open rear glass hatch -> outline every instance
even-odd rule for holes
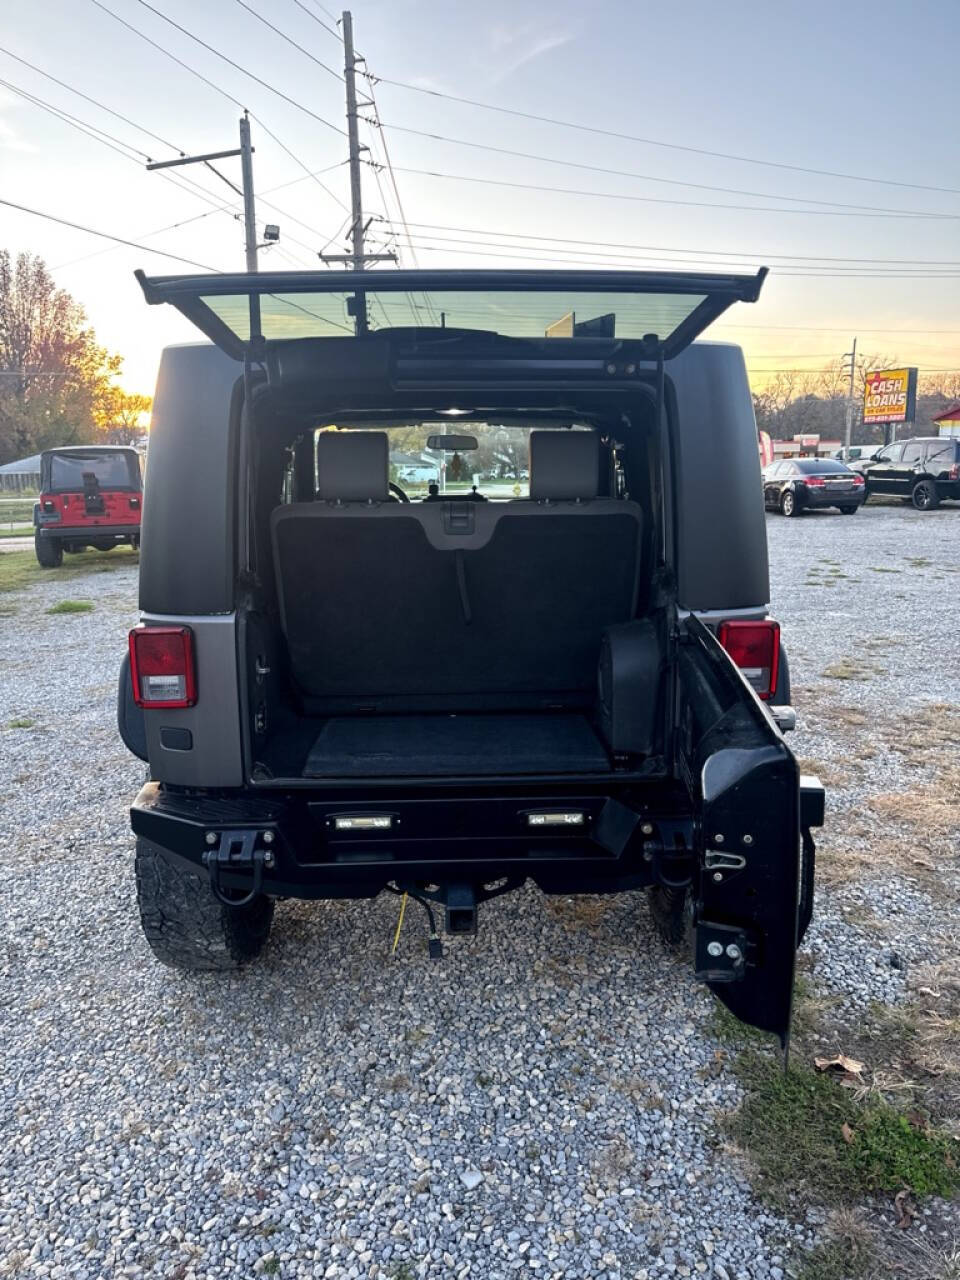
[[[449,331],[449,338],[476,336],[548,340],[585,339],[642,343],[649,357],[674,358],[735,301],[756,301],[766,274],[766,267],[752,275],[693,273],[599,271],[475,271],[274,272],[150,277],[136,273],[148,303],[171,303],[228,354],[239,360],[263,345],[318,338],[353,338],[364,335],[417,331]]]

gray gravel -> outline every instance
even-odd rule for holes
[[[0,729],[0,837],[6,863],[0,914],[5,1067],[0,1084],[0,1275],[90,1278],[142,1275],[189,1280],[274,1273],[283,1277],[606,1277],[610,1280],[699,1275],[724,1280],[783,1280],[792,1250],[815,1240],[818,1225],[791,1225],[757,1204],[736,1161],[717,1141],[715,1116],[738,1100],[737,1086],[709,1032],[710,998],[651,937],[643,898],[548,902],[531,889],[483,907],[479,938],[449,940],[442,964],[427,962],[423,920],[409,911],[399,954],[389,956],[397,904],[281,904],[263,962],[236,977],[183,977],[161,969],[149,955],[136,923],[126,806],[144,776],[114,736],[115,681],[127,629],[136,619],[133,571],[46,582],[15,598],[16,616],[0,616],[0,724],[30,716],[33,729]],[[770,520],[775,610],[784,625],[798,685],[820,686],[823,667],[873,633],[911,637],[884,657],[885,676],[843,693],[881,711],[891,702],[960,701],[949,622],[926,607],[932,585],[903,572],[879,609],[874,574],[824,590],[804,589],[807,565],[828,558],[870,566],[928,556],[954,593],[960,511],[924,517],[867,509],[854,518]],[[859,900],[827,894],[811,939],[815,980],[863,1001],[899,999],[904,978],[883,955],[897,949],[909,967],[938,946],[936,906],[916,887],[884,881],[882,908],[903,930],[881,939],[845,917]],[[794,743],[801,755],[843,751],[837,726]],[[52,618],[42,612],[59,598],[92,599],[96,612]]]

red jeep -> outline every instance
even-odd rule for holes
[[[42,567],[53,568],[62,564],[63,552],[79,552],[89,547],[106,552],[123,543],[139,547],[142,504],[142,485],[139,456],[133,448],[112,446],[73,446],[46,450],[41,455],[41,494],[34,508],[36,558]]]

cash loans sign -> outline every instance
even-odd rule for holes
[[[902,368],[900,369],[869,371],[866,376],[863,410],[863,421],[865,425],[911,422],[915,416],[917,377],[917,368]]]

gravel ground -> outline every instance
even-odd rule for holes
[[[125,570],[66,582],[52,578],[12,599],[16,615],[0,617],[0,836],[7,866],[0,916],[5,1069],[0,1080],[0,1275],[90,1278],[143,1275],[185,1280],[277,1274],[282,1277],[606,1277],[611,1280],[700,1275],[721,1280],[784,1280],[792,1251],[814,1241],[818,1227],[777,1219],[756,1202],[736,1161],[718,1142],[714,1116],[737,1102],[737,1086],[709,1031],[711,999],[652,938],[642,897],[552,902],[529,890],[484,906],[479,937],[449,940],[442,964],[427,963],[423,920],[409,911],[399,954],[389,957],[397,904],[281,904],[266,957],[245,973],[225,979],[174,975],[153,962],[136,923],[126,806],[144,776],[114,735],[115,680],[127,629],[136,619],[134,572]],[[834,695],[879,719],[931,703],[960,702],[954,610],[930,607],[936,597],[957,598],[960,513],[868,508],[855,517],[769,518],[774,609],[784,625],[795,681],[816,710],[792,744],[800,755],[836,765],[849,749],[848,730],[828,715]],[[858,1007],[902,998],[908,967],[938,955],[956,913],[904,878],[823,891],[809,945],[814,981]],[[821,674],[832,662],[883,650],[873,679],[833,681]],[[840,815],[856,812],[881,781],[862,774],[839,794]],[[48,618],[43,611],[61,598],[92,600],[95,612]],[[866,902],[889,921],[882,938],[849,917]],[[827,588],[804,585],[835,563],[851,576]],[[33,719],[32,728],[2,728],[17,717]]]

